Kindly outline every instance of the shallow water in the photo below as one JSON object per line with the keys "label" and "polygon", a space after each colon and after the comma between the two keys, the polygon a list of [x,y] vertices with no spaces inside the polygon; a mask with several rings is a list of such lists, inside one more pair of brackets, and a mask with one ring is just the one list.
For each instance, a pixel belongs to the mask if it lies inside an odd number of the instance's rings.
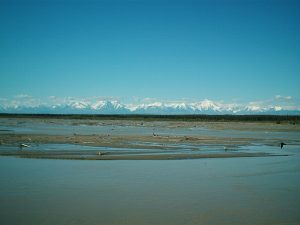
{"label": "shallow water", "polygon": [[[245,131],[233,130],[218,130],[203,128],[171,128],[144,126],[122,126],[110,125],[100,126],[63,124],[18,122],[18,120],[0,119],[0,133],[67,135],[80,134],[150,135],[154,132],[160,135],[191,135],[225,137],[236,137],[296,140],[282,149],[277,146],[264,145],[259,141],[247,146],[226,146],[228,152],[264,152],[272,154],[286,154],[289,156],[256,157],[246,158],[221,158],[182,160],[117,160],[103,161],[28,159],[9,157],[0,157],[0,224],[13,225],[87,224],[92,225],[97,224],[112,225],[117,224],[140,225],[149,224],[164,225],[221,224],[226,225],[251,224],[300,224],[300,149],[299,145],[300,133],[292,131],[284,132]],[[195,145],[191,143],[168,143],[169,147],[176,147],[176,149],[142,149],[96,147],[74,144],[43,144],[31,143],[29,151],[46,151],[87,152],[108,151],[118,154],[151,154],[186,153],[191,154],[224,153],[224,145]],[[20,151],[17,143],[0,145],[0,150]],[[134,144],[144,146],[158,146],[162,143],[136,141]]]}
{"label": "shallow water", "polygon": [[0,157],[0,224],[10,225],[15,224],[33,225],[38,224],[77,224],[131,224],[160,224],[164,225],[203,224],[300,224],[300,158],[298,153],[290,156],[280,157],[241,158],[159,161],[152,160],[142,161],[86,161],[23,159],[7,157]]}
{"label": "shallow water", "polygon": [[[288,145],[281,149],[277,146],[269,146],[260,144],[256,144],[243,146],[234,146],[228,147],[224,151],[224,147],[219,145],[210,145],[202,146],[190,144],[176,144],[164,145],[169,147],[169,149],[161,148],[154,149],[136,148],[128,148],[124,147],[120,148],[95,146],[90,146],[75,144],[47,144],[49,143],[41,144],[36,144],[32,143],[29,147],[21,149],[17,144],[12,144],[0,145],[0,153],[5,152],[16,153],[17,157],[19,153],[31,153],[34,157],[34,153],[38,153],[42,152],[46,154],[59,153],[60,155],[63,153],[75,155],[80,156],[89,156],[96,155],[100,152],[112,155],[158,155],[167,155],[182,154],[186,155],[201,154],[213,154],[236,153],[266,153],[272,155],[300,155],[300,145]],[[150,147],[151,146],[155,145],[159,146],[158,143],[149,142]],[[141,146],[146,146],[148,143],[143,142]]]}

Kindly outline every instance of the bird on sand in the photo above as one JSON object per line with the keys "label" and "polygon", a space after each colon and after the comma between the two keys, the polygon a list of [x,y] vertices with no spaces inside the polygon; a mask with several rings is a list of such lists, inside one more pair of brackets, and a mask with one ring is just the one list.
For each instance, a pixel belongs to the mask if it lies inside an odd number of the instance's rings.
{"label": "bird on sand", "polygon": [[29,145],[25,144],[23,144],[23,143],[19,145],[19,148],[22,149],[25,147],[31,147]]}
{"label": "bird on sand", "polygon": [[281,149],[282,149],[284,145],[287,145],[283,142],[281,142],[280,145]]}

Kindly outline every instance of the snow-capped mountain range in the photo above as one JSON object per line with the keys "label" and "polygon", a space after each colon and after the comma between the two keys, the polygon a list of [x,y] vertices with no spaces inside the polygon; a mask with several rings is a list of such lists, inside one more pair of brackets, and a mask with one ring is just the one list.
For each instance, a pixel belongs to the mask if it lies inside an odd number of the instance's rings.
{"label": "snow-capped mountain range", "polygon": [[244,104],[232,103],[226,103],[207,100],[192,102],[177,101],[169,102],[156,101],[137,103],[122,103],[116,100],[104,100],[68,99],[51,101],[45,102],[31,98],[25,98],[10,100],[4,99],[0,100],[0,113],[34,113],[67,114],[265,114],[288,115],[300,115],[300,107],[297,108],[295,105],[280,104],[260,102],[252,102]]}

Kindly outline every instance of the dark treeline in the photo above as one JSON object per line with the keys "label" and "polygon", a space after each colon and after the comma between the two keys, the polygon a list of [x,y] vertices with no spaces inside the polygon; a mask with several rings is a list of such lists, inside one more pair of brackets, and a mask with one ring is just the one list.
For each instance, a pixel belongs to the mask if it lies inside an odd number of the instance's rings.
{"label": "dark treeline", "polygon": [[266,121],[279,122],[277,123],[283,122],[287,122],[300,123],[300,115],[152,115],[130,114],[85,114],[14,114],[0,113],[0,118],[25,118],[62,119],[105,119],[110,120],[117,119],[124,120],[128,119],[133,120],[148,120],[152,121],[163,120],[169,120],[192,121],[247,121],[251,122]]}

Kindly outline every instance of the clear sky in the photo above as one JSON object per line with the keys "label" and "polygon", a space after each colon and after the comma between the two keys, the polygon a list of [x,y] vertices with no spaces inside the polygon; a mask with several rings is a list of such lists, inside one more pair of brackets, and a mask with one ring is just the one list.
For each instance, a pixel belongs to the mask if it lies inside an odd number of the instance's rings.
{"label": "clear sky", "polygon": [[0,0],[0,97],[6,98],[20,94],[25,94],[38,97],[55,96],[61,97],[66,96],[80,97],[85,96],[109,96],[125,98],[139,97],[144,98],[175,99],[213,99],[229,101],[233,99],[240,99],[245,101],[264,99],[280,95],[300,99],[300,1],[245,0],[235,1],[216,0],[198,1],[152,1],[148,0],[130,1],[99,0],[95,1],[48,0],[32,1]]}

